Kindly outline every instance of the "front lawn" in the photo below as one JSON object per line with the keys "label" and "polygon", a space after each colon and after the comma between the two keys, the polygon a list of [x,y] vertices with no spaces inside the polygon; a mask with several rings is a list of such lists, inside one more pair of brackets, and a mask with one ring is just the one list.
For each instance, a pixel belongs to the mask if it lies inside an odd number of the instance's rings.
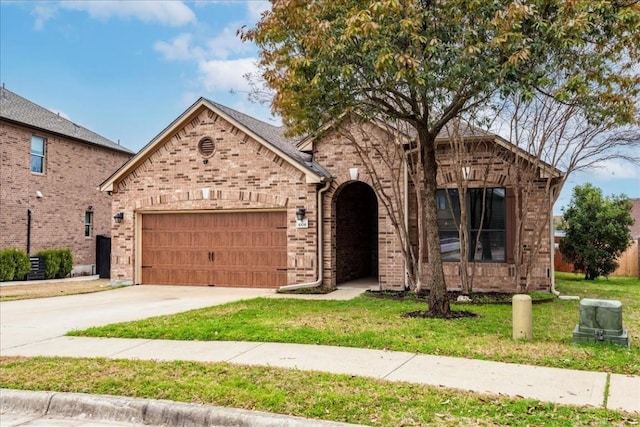
{"label": "front lawn", "polygon": [[476,313],[480,317],[452,320],[403,318],[402,314],[424,308],[424,304],[413,301],[394,301],[361,296],[351,301],[316,301],[260,298],[201,309],[178,314],[73,332],[69,335],[183,340],[257,341],[317,344],[381,349],[539,365],[640,375],[640,352],[636,344],[640,341],[640,280],[632,278],[613,278],[587,282],[572,274],[558,274],[557,288],[564,294],[578,295],[583,298],[617,299],[623,302],[623,324],[629,331],[633,343],[631,349],[602,345],[572,345],[572,332],[579,319],[579,301],[556,301],[533,305],[533,340],[529,342],[513,342],[512,338],[511,305],[453,305],[454,309],[463,309]]}

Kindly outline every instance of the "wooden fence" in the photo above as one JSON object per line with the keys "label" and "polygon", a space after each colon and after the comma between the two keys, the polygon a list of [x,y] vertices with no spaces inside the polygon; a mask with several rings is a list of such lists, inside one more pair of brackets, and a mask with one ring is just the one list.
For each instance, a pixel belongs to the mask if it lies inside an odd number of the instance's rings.
{"label": "wooden fence", "polygon": [[[640,277],[640,256],[639,245],[640,239],[634,241],[632,245],[622,254],[618,260],[619,266],[611,275],[614,276],[631,276]],[[573,265],[565,261],[563,256],[558,248],[556,246],[554,258],[554,263],[555,271],[562,272],[573,272]],[[562,239],[556,235],[555,242],[558,243]]]}
{"label": "wooden fence", "polygon": [[622,254],[618,260],[619,266],[612,274],[614,276],[631,276],[640,277],[640,268],[639,239],[633,242],[632,246],[631,246]]}

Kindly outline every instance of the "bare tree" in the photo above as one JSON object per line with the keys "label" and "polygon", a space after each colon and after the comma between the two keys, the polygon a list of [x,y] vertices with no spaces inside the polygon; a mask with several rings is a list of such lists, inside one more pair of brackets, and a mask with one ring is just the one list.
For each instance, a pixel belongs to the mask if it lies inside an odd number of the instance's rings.
{"label": "bare tree", "polygon": [[618,125],[614,116],[594,122],[588,120],[583,107],[575,103],[563,102],[547,94],[549,90],[540,92],[532,98],[513,97],[507,100],[502,115],[508,131],[508,137],[514,146],[514,150],[521,150],[521,155],[512,154],[512,168],[510,172],[514,177],[516,203],[520,208],[516,210],[516,233],[514,246],[515,276],[521,291],[530,290],[532,269],[536,268],[534,261],[540,252],[542,239],[548,238],[553,246],[550,218],[529,214],[540,201],[533,197],[536,187],[543,188],[545,193],[551,195],[549,212],[552,216],[552,205],[556,201],[563,186],[570,176],[577,171],[592,168],[605,161],[617,159],[640,164],[640,130],[636,124]]}

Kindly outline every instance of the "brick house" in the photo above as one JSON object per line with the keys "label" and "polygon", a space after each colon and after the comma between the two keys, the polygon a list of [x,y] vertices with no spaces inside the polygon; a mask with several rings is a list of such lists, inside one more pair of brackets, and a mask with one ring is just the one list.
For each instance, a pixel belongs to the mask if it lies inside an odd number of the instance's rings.
{"label": "brick house", "polygon": [[133,155],[131,151],[10,91],[3,86],[0,90],[0,140],[1,158],[0,181],[0,248],[18,248],[33,254],[40,250],[56,248],[68,248],[72,250],[74,261],[73,274],[90,274],[95,272],[96,256],[96,236],[110,234],[112,221],[109,195],[99,192],[99,184],[124,163]]}
{"label": "brick house", "polygon": [[[283,136],[282,129],[268,124],[202,97],[174,121],[119,170],[102,183],[101,190],[112,194],[112,216],[120,215],[123,221],[113,224],[112,283],[226,286],[289,287],[322,285],[332,287],[343,282],[363,277],[377,277],[382,289],[402,289],[405,285],[405,269],[401,255],[400,241],[392,226],[393,221],[374,189],[392,185],[390,178],[375,182],[353,148],[331,129],[302,139],[289,139]],[[476,154],[474,162],[489,158],[496,165],[481,183],[490,190],[496,228],[492,242],[473,263],[477,265],[476,289],[518,291],[509,247],[515,244],[507,229],[513,225],[508,215],[514,209],[509,190],[513,179],[511,157],[527,157],[510,144],[493,134],[483,133],[475,137],[478,147],[485,147],[485,155]],[[541,184],[531,194],[537,211],[523,215],[526,230],[529,218],[547,218],[540,250],[531,264],[531,279],[535,289],[550,289],[552,253],[550,227],[551,198]],[[445,137],[441,141],[439,179],[443,191],[453,187]],[[459,287],[458,263],[450,253],[445,266],[448,285],[454,289]],[[442,236],[448,252],[455,252],[456,238]],[[473,169],[469,176],[470,188],[478,184]],[[406,210],[413,206],[407,198]]]}

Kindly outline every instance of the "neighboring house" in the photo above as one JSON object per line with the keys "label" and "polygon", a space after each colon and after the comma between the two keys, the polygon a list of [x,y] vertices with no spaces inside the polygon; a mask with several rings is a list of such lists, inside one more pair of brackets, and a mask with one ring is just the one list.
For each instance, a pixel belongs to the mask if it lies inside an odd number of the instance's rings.
{"label": "neighboring house", "polygon": [[[634,224],[630,227],[630,232],[632,240],[632,244],[621,255],[617,260],[619,267],[610,275],[615,276],[633,276],[640,277],[640,252],[639,248],[640,244],[640,198],[632,199],[633,205],[631,213],[631,217],[635,220]],[[564,231],[555,231],[556,250],[554,262],[555,271],[564,272],[574,272],[573,264],[567,261],[559,250],[559,243],[564,237]]]}
{"label": "neighboring house", "polygon": [[640,277],[640,198],[632,199],[633,203],[633,206],[631,214],[633,219],[635,220],[634,224],[630,227],[630,231],[633,242],[631,246],[622,254],[619,260],[619,268],[612,274],[618,276],[633,276]]}
{"label": "neighboring house", "polygon": [[[113,194],[112,215],[123,219],[113,224],[112,283],[266,287],[323,283],[328,286],[363,277],[377,277],[382,289],[404,289],[405,271],[398,240],[387,211],[378,198],[372,180],[354,149],[329,127],[317,135],[298,140],[284,138],[281,128],[273,126],[206,99],[201,98],[102,184],[101,190]],[[478,194],[476,187],[488,187],[493,209],[492,240],[477,247],[475,289],[514,292],[520,290],[513,261],[514,209],[511,186],[514,179],[510,159],[527,156],[496,135],[484,133],[473,138],[493,150],[476,153],[469,171],[470,199]],[[540,250],[531,263],[531,289],[549,290],[551,284],[552,252],[550,226],[551,199],[543,185],[537,185],[531,196],[535,210],[524,213],[526,230],[531,218],[546,218]],[[444,263],[448,286],[452,289],[460,288],[459,267],[453,254],[460,247],[454,235],[443,235],[442,245],[450,262]],[[438,178],[442,189],[455,187],[450,178],[453,165],[447,158],[447,138],[442,138]],[[475,175],[487,159],[496,164],[482,183]],[[448,209],[441,190],[442,209]]]}
{"label": "neighboring house", "polygon": [[74,261],[73,274],[93,274],[96,270],[96,239],[98,235],[109,235],[113,221],[111,213],[111,198],[106,194],[99,191],[98,185],[133,155],[131,151],[30,101],[8,90],[3,86],[0,90],[0,148],[1,158],[0,181],[0,248],[18,248],[33,254],[42,249],[67,248],[72,250]]}

